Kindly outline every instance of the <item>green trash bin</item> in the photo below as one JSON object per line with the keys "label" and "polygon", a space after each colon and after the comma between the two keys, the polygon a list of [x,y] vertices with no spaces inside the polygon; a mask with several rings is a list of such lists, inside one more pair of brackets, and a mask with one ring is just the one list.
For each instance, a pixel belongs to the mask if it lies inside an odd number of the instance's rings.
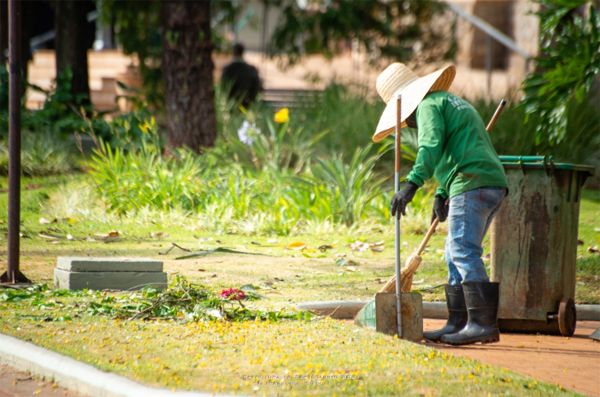
{"label": "green trash bin", "polygon": [[587,177],[593,174],[594,168],[590,166],[553,162],[550,156],[500,156],[507,175],[509,192],[491,226],[491,280],[500,283],[499,326],[503,331],[538,332],[571,336],[574,332],[576,324],[576,315],[574,302],[576,278],[576,258],[580,196],[581,189]]}

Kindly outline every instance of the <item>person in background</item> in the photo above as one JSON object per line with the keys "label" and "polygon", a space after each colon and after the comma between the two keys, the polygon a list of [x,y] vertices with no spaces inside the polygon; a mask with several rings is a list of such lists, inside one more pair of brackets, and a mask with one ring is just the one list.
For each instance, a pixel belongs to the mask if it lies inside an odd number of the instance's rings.
{"label": "person in background", "polygon": [[499,283],[490,282],[481,258],[483,251],[482,242],[491,222],[507,193],[507,182],[505,173],[482,119],[472,105],[462,98],[447,92],[455,76],[455,68],[452,64],[421,78],[401,63],[392,63],[377,78],[377,91],[387,104],[373,137],[374,142],[380,141],[393,132],[396,121],[396,98],[401,97],[401,124],[418,130],[418,149],[415,162],[402,187],[393,197],[391,205],[392,216],[405,215],[406,208],[425,181],[434,176],[439,184],[434,201],[433,212],[440,222],[449,220],[445,254],[449,277],[445,289],[449,314],[448,322],[442,329],[424,333],[425,339],[456,345],[497,342],[499,338],[497,319],[499,295]]}
{"label": "person in background", "polygon": [[245,50],[244,45],[240,43],[236,43],[233,47],[233,61],[224,67],[221,80],[222,87],[227,91],[230,98],[245,107],[249,107],[256,99],[259,93],[262,89],[262,83],[257,69],[253,66],[244,61],[243,56]]}

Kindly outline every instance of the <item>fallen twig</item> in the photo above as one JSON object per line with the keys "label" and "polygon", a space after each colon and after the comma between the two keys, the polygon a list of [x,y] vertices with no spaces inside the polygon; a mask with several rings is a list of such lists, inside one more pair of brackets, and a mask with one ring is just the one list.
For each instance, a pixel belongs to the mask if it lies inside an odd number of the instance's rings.
{"label": "fallen twig", "polygon": [[192,252],[192,250],[181,246],[176,243],[172,242],[171,245],[171,247],[166,250],[167,251],[157,253],[160,255],[166,255],[170,253],[174,248],[177,248],[183,251],[188,252]]}
{"label": "fallen twig", "polygon": [[187,255],[180,256],[175,258],[176,260],[193,258],[205,256],[215,253],[227,253],[236,254],[251,255],[266,256],[270,256],[270,255],[259,253],[247,252],[235,250],[223,247],[217,247],[217,248],[205,250],[197,251]]}

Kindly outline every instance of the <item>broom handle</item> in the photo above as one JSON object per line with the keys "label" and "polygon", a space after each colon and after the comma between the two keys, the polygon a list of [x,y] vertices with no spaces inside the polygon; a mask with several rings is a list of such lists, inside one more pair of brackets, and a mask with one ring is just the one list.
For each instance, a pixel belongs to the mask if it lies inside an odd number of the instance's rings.
{"label": "broom handle", "polygon": [[[435,218],[433,222],[430,226],[415,255],[421,255],[425,249],[432,235],[434,234],[439,223],[439,219]],[[393,276],[379,291],[381,293],[387,292],[391,290],[392,285],[396,283],[397,277]]]}
{"label": "broom handle", "polygon": [[439,223],[439,219],[436,217],[430,226],[427,232],[417,250],[417,255],[421,255],[424,251],[432,235],[434,234]]}
{"label": "broom handle", "polygon": [[498,106],[488,124],[486,127],[486,130],[488,133],[491,132],[499,116],[503,110],[507,102],[506,99],[502,98]]}

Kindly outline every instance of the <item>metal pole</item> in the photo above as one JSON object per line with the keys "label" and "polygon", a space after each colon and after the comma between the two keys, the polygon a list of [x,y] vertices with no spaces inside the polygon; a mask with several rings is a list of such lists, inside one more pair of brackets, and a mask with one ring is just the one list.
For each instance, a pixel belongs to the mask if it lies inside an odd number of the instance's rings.
{"label": "metal pole", "polygon": [[9,284],[26,283],[30,282],[19,270],[19,253],[20,237],[19,233],[20,223],[20,181],[21,167],[20,160],[21,146],[20,113],[21,86],[20,49],[21,39],[20,35],[21,15],[20,0],[8,0],[9,47],[9,181],[8,204],[8,269],[0,278],[0,282]]}
{"label": "metal pole", "polygon": [[262,50],[263,56],[262,54],[263,62],[268,56],[267,50],[268,22],[269,2],[265,0],[263,3],[263,22],[261,34],[261,44]]}
{"label": "metal pole", "polygon": [[[396,301],[397,323],[397,334],[400,339],[402,336],[401,305],[401,272],[400,241],[400,234],[401,230],[400,225],[400,213],[397,213],[395,217],[395,262],[396,284]],[[395,172],[394,176],[395,192],[398,192],[400,188],[400,181],[401,131],[401,97],[398,95],[397,102],[397,108],[395,132]]]}
{"label": "metal pole", "polygon": [[7,23],[8,19],[7,10],[7,2],[4,0],[0,0],[0,63],[3,67],[6,62],[6,54],[5,50],[8,46],[8,37],[7,39],[8,34]]}

